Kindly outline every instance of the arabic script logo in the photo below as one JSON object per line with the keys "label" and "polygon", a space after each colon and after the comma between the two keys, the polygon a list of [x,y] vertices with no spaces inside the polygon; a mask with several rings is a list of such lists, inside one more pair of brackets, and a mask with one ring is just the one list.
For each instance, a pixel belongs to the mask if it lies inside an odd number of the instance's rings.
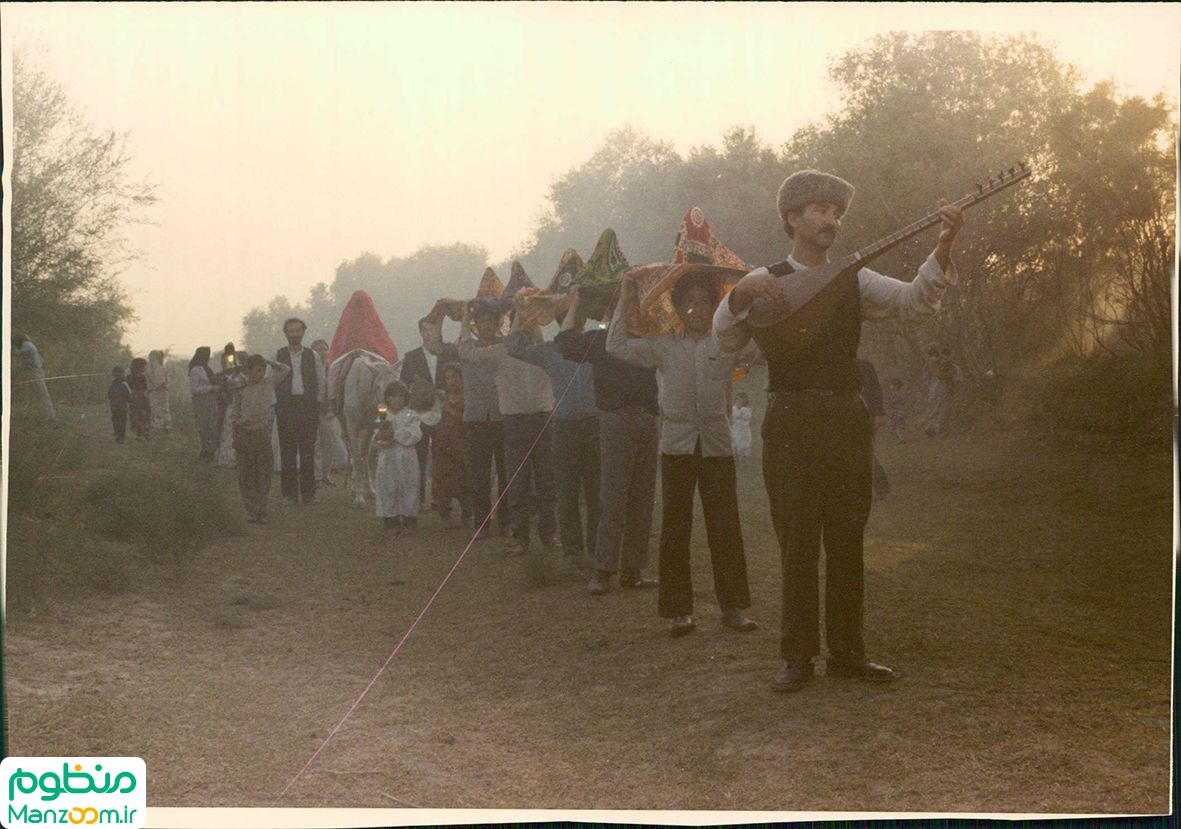
{"label": "arabic script logo", "polygon": [[0,822],[6,827],[20,827],[50,823],[62,824],[142,827],[146,821],[146,768],[142,758],[116,757],[90,758],[10,757],[0,762],[0,773],[7,799]]}

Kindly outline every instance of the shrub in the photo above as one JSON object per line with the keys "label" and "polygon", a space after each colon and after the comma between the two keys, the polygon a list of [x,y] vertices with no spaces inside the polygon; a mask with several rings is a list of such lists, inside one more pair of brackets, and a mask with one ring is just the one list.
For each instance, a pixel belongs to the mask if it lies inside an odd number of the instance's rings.
{"label": "shrub", "polygon": [[105,471],[94,478],[82,493],[82,502],[89,508],[84,522],[88,530],[107,539],[136,545],[152,558],[168,557],[172,558],[203,546],[221,536],[241,530],[236,510],[231,508],[229,499],[237,490],[228,493],[213,469],[185,465],[178,467],[129,467]]}
{"label": "shrub", "polygon": [[37,502],[44,502],[58,486],[63,474],[82,468],[88,460],[88,445],[81,429],[75,424],[62,420],[51,421],[42,418],[16,416],[12,422],[8,459],[8,481],[9,509],[11,513],[23,514],[36,508]]}
{"label": "shrub", "polygon": [[1146,448],[1167,448],[1170,440],[1173,408],[1169,371],[1156,363],[1137,355],[1114,356],[1098,355],[1086,358],[1071,358],[1051,365],[1044,383],[1039,409],[1046,426],[1056,433],[1130,442]]}

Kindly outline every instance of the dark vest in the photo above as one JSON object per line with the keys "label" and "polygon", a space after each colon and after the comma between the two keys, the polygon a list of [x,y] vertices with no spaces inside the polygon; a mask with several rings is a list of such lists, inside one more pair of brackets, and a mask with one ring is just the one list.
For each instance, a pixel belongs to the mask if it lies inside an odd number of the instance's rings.
{"label": "dark vest", "polygon": [[[860,290],[856,270],[840,275],[813,300],[825,309],[824,318],[815,324],[801,343],[794,329],[797,325],[791,320],[782,320],[766,328],[750,327],[751,335],[766,357],[769,371],[768,392],[779,392],[817,389],[857,394],[860,388],[860,378],[857,362],[861,325]],[[772,274],[782,276],[792,273],[795,269],[785,261],[769,267]],[[798,344],[791,346],[783,345],[790,340]]]}
{"label": "dark vest", "polygon": [[[318,379],[315,366],[315,353],[305,346],[302,350],[301,363],[301,373],[304,391],[302,405],[312,407],[317,406],[318,394]],[[276,404],[281,407],[290,408],[294,403],[292,392],[292,376],[290,372],[275,388]],[[289,367],[293,366],[289,348],[285,346],[277,350],[276,361]]]}

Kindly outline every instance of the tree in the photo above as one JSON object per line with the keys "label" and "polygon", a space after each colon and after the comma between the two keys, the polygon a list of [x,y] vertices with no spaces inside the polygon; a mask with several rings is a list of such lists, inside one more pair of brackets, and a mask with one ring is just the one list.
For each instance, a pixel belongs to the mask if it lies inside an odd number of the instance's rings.
{"label": "tree", "polygon": [[[31,336],[55,374],[105,372],[128,356],[121,342],[124,327],[134,317],[116,276],[135,255],[127,246],[122,230],[130,223],[141,220],[143,210],[156,200],[152,185],[130,179],[126,134],[95,131],[70,103],[60,85],[43,69],[18,49],[13,58],[12,320],[13,329]],[[69,397],[69,386],[63,386],[57,395]]]}
{"label": "tree", "polygon": [[462,298],[473,296],[487,262],[487,252],[478,246],[457,243],[446,246],[425,246],[407,257],[394,257],[384,262],[375,254],[367,252],[338,266],[332,284],[319,283],[312,288],[306,301],[293,305],[286,297],[276,297],[264,308],[254,308],[242,319],[246,350],[272,353],[283,344],[282,323],[286,318],[299,317],[308,324],[305,343],[322,337],[331,342],[343,308],[355,291],[363,290],[371,296],[380,317],[401,353],[420,346],[417,321],[429,311],[437,299],[447,296]]}

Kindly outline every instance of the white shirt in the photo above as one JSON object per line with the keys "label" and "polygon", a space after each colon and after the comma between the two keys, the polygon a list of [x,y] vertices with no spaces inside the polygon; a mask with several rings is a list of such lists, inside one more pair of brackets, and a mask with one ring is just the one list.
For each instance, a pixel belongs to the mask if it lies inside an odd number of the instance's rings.
{"label": "white shirt", "polygon": [[302,355],[306,349],[301,348],[298,352],[293,351],[289,351],[291,362],[292,376],[291,395],[302,395],[304,392],[301,369],[302,361]]}
{"label": "white shirt", "polygon": [[608,354],[638,365],[657,369],[661,418],[660,452],[665,455],[692,455],[699,441],[703,457],[733,456],[727,399],[735,366],[744,357],[753,357],[756,348],[752,343],[749,354],[724,353],[711,333],[698,339],[682,334],[643,338],[628,337],[619,306],[610,324],[606,344]]}
{"label": "white shirt", "polygon": [[434,354],[424,348],[423,351],[427,365],[429,378],[432,384],[438,383],[436,374],[438,357]]}
{"label": "white shirt", "polygon": [[[896,319],[911,325],[918,325],[938,312],[946,287],[958,283],[958,276],[953,263],[945,274],[932,253],[920,267],[913,281],[906,282],[889,277],[863,267],[858,273],[861,312],[863,320]],[[750,307],[738,314],[731,311],[728,292],[719,305],[714,315],[713,329],[723,351],[731,352],[738,351],[750,341],[750,335],[746,322]],[[806,267],[790,256],[787,261],[798,271]],[[768,268],[755,269],[751,274],[768,274]]]}
{"label": "white shirt", "polygon": [[303,354],[311,354],[314,361],[314,366],[317,376],[319,388],[317,398],[320,402],[324,402],[326,395],[326,383],[324,366],[318,355],[308,347],[301,347],[300,352],[289,351],[292,373],[291,395],[304,395],[301,370]]}

